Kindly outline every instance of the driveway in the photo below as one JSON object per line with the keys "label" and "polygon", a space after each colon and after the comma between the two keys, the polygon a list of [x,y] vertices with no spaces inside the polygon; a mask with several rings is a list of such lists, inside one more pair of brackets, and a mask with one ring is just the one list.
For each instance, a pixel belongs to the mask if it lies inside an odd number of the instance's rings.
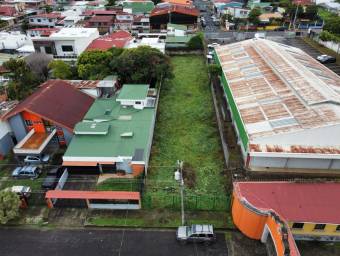
{"label": "driveway", "polygon": [[94,230],[90,229],[84,230],[45,230],[47,231],[25,229],[3,228],[0,231],[0,244],[1,256],[17,256],[22,255],[31,256],[44,256],[48,255],[59,256],[88,256],[104,256],[108,255],[113,256],[132,256],[136,255],[141,256],[192,256],[196,255],[199,256],[227,256],[227,249],[225,239],[223,234],[217,234],[217,241],[214,245],[208,246],[200,244],[193,244],[181,245],[176,242],[175,237],[175,231],[155,231],[115,230]]}

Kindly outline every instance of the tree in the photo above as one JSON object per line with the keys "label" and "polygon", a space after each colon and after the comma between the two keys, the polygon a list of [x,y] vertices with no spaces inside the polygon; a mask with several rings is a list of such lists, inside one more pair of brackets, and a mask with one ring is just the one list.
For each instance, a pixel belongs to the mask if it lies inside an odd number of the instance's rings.
{"label": "tree", "polygon": [[0,223],[5,225],[8,221],[13,219],[19,215],[19,207],[21,203],[18,195],[17,194],[10,191],[9,191],[4,190],[0,191]]}
{"label": "tree", "polygon": [[315,20],[319,17],[317,16],[318,12],[318,6],[316,5],[308,5],[306,8],[305,15],[307,16],[305,17],[311,20]]}
{"label": "tree", "polygon": [[163,79],[170,78],[172,77],[172,67],[170,62],[170,58],[166,55],[162,53],[157,49],[146,46],[139,46],[141,47],[130,49],[126,49],[117,59],[116,71],[120,78],[123,83],[149,83],[153,81],[159,81]]}
{"label": "tree", "polygon": [[259,16],[261,15],[261,11],[260,7],[256,7],[252,9],[249,13],[248,17],[248,21],[254,25],[258,25],[260,23]]}
{"label": "tree", "polygon": [[48,67],[49,63],[53,60],[53,56],[42,53],[33,53],[31,54],[25,58],[25,60],[30,69],[41,81],[41,82],[45,81],[48,77]]}
{"label": "tree", "polygon": [[25,33],[27,29],[28,31],[29,25],[29,23],[27,19],[24,19],[21,25],[21,28]]}
{"label": "tree", "polygon": [[112,51],[106,51],[95,50],[91,51],[87,51],[82,53],[79,57],[77,63],[77,68],[79,77],[83,79],[89,79],[91,80],[102,79],[108,75],[112,74],[112,72],[110,66],[111,60],[112,62],[113,55]]}
{"label": "tree", "polygon": [[215,64],[211,64],[208,66],[208,70],[211,77],[215,77],[221,75],[222,71],[221,67],[219,65]]}
{"label": "tree", "polygon": [[337,17],[332,17],[328,18],[325,20],[325,24],[323,28],[323,29],[328,31],[336,35],[340,35],[340,16],[335,16]]}
{"label": "tree", "polygon": [[52,74],[53,78],[64,79],[71,79],[73,76],[71,66],[61,60],[53,60],[53,61],[49,63],[48,68],[52,70]]}
{"label": "tree", "polygon": [[204,37],[203,33],[198,33],[198,34],[192,37],[187,44],[188,48],[192,49],[193,50],[202,50],[204,47]]}
{"label": "tree", "polygon": [[107,0],[106,6],[115,6],[116,4],[116,0]]}
{"label": "tree", "polygon": [[7,86],[8,95],[9,99],[14,100],[21,100],[25,98],[32,93],[34,89],[40,82],[36,75],[32,72],[27,64],[24,59],[17,58],[19,59],[11,59],[3,64],[4,68],[5,68],[11,72],[7,75],[10,79]]}

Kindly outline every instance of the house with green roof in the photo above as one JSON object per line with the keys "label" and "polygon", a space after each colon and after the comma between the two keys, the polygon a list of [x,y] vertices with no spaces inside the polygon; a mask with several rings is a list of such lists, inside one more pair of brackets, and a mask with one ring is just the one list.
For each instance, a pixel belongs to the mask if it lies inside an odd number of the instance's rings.
{"label": "house with green roof", "polygon": [[126,12],[131,13],[135,15],[137,15],[150,14],[152,10],[153,10],[155,6],[153,2],[151,1],[138,1],[128,0],[123,2],[123,11]]}
{"label": "house with green roof", "polygon": [[119,92],[112,98],[97,98],[81,122],[76,125],[74,131],[74,136],[63,157],[63,165],[73,167],[77,166],[90,167],[100,173],[110,172],[110,173],[118,171],[137,176],[142,173],[147,169],[151,147],[156,114],[156,106],[157,94],[155,89],[150,89],[148,84],[125,84]]}

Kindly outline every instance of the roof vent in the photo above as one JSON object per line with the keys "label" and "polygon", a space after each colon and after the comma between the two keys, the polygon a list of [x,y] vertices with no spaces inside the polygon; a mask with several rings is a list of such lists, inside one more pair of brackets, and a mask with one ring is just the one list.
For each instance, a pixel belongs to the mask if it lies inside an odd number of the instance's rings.
{"label": "roof vent", "polygon": [[111,109],[106,109],[105,112],[104,116],[105,115],[110,115],[111,113]]}
{"label": "roof vent", "polygon": [[122,137],[127,137],[125,138],[133,137],[133,132],[126,132],[119,135]]}

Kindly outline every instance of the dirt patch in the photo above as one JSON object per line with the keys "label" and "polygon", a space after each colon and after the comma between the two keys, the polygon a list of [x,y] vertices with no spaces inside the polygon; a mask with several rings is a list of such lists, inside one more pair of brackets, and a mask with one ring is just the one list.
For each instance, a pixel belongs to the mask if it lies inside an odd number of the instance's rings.
{"label": "dirt patch", "polygon": [[184,161],[183,170],[183,177],[185,185],[189,188],[194,188],[196,184],[196,173],[194,169],[189,163],[185,162]]}

